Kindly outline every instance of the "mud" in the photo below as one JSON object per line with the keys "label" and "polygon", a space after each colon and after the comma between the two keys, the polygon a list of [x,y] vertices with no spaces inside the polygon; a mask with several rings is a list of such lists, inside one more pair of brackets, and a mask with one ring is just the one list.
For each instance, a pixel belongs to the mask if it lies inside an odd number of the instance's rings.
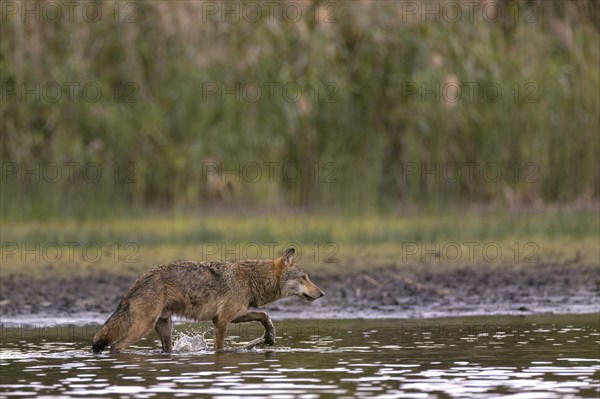
{"label": "mud", "polygon": [[[600,269],[598,265],[562,264],[548,262],[524,267],[479,265],[446,268],[439,266],[419,266],[411,267],[394,265],[367,271],[347,272],[341,265],[336,274],[313,272],[310,278],[327,293],[323,299],[310,303],[298,298],[288,298],[265,307],[276,318],[354,318],[399,317],[403,318],[472,315],[563,313],[590,313],[600,311]],[[79,318],[85,314],[87,319],[102,320],[115,309],[120,299],[136,277],[110,274],[66,277],[45,276],[33,279],[24,275],[2,275],[0,282],[0,316],[3,321],[40,318],[49,319]]]}

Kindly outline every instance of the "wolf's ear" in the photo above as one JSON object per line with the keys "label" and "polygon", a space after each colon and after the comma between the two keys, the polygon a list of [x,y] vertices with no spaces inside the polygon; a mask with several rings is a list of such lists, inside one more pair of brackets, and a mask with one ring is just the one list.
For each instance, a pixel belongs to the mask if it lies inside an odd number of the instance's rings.
{"label": "wolf's ear", "polygon": [[295,248],[291,247],[287,249],[284,255],[284,260],[286,264],[290,264],[293,262],[295,253]]}

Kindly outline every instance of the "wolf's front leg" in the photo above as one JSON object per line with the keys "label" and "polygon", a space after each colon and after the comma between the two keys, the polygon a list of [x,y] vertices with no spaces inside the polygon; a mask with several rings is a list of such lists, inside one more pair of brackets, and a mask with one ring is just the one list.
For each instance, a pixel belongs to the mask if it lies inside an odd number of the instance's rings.
{"label": "wolf's front leg", "polygon": [[253,346],[263,343],[267,345],[273,345],[275,342],[275,336],[276,334],[274,326],[269,315],[265,312],[258,312],[249,312],[233,320],[232,323],[241,323],[255,321],[260,321],[263,326],[264,326],[265,330],[264,339],[263,337],[264,342],[254,342],[258,340],[252,341]]}
{"label": "wolf's front leg", "polygon": [[158,334],[161,341],[162,349],[164,353],[172,353],[172,321],[171,317],[160,317],[155,324],[155,328]]}
{"label": "wolf's front leg", "polygon": [[265,328],[265,334],[264,336],[265,340],[265,344],[270,345],[274,345],[275,341],[276,332],[274,326],[270,317],[266,312],[262,312],[264,315],[265,319],[263,323],[263,325]]}

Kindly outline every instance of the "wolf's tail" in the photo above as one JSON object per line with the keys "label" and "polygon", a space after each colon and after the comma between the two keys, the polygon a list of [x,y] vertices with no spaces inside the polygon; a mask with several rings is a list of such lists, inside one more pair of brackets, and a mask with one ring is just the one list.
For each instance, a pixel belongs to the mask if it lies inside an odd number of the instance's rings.
{"label": "wolf's tail", "polygon": [[130,323],[129,322],[130,319],[128,310],[120,303],[117,309],[110,317],[96,334],[93,339],[92,349],[95,354],[101,353],[107,346],[111,345],[125,335]]}

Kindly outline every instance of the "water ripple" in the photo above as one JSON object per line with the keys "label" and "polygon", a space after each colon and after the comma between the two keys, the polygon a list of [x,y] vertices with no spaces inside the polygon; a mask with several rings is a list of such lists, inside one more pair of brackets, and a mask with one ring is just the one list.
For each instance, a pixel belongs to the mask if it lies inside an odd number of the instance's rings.
{"label": "water ripple", "polygon": [[[521,318],[473,318],[406,321],[400,320],[349,320],[287,321],[276,326],[283,333],[275,347],[242,350],[243,344],[253,338],[240,333],[229,335],[227,352],[211,351],[209,330],[188,330],[196,325],[177,326],[177,331],[188,327],[187,333],[178,333],[174,342],[175,354],[161,354],[155,337],[150,336],[119,356],[90,354],[90,338],[75,326],[61,327],[72,335],[65,339],[54,333],[53,339],[25,340],[18,337],[39,335],[3,327],[0,351],[1,397],[52,397],[78,398],[87,396],[133,398],[159,398],[166,395],[228,397],[297,397],[422,398],[436,397],[475,398],[501,397],[516,398],[572,398],[597,397],[600,393],[599,324],[595,316],[546,316]],[[315,331],[327,331],[321,337]]]}

